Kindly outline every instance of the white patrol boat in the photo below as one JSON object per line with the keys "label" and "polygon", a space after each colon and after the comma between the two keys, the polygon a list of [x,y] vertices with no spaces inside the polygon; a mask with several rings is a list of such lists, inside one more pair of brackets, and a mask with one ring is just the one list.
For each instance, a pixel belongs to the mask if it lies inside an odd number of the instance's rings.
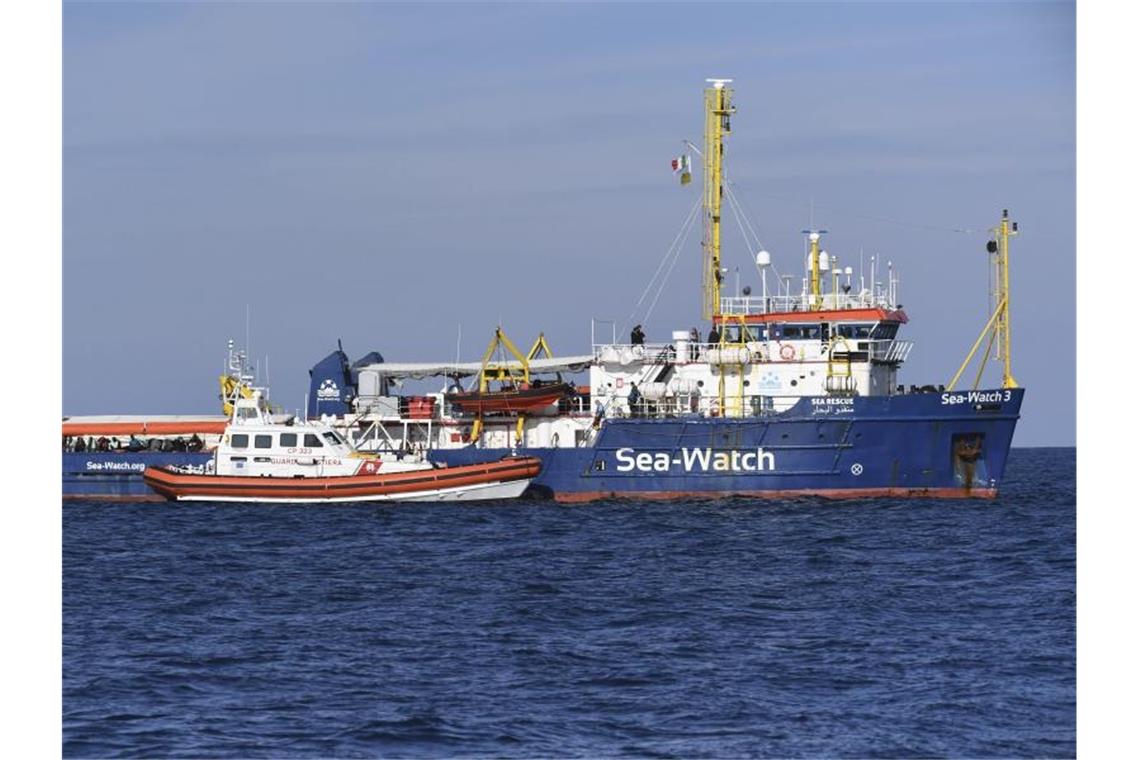
{"label": "white patrol boat", "polygon": [[320,422],[299,422],[271,414],[262,392],[255,388],[249,397],[234,400],[233,414],[212,459],[201,467],[148,467],[142,475],[147,485],[167,499],[209,501],[324,503],[382,501],[465,501],[517,498],[542,468],[538,458],[509,456],[493,462],[450,467],[433,464],[412,453],[365,454],[355,450],[336,430]]}

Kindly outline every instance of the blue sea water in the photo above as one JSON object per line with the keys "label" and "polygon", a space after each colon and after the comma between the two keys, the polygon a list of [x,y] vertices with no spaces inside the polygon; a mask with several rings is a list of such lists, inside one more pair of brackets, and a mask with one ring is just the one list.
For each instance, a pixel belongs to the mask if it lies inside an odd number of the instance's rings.
{"label": "blue sea water", "polygon": [[453,757],[619,756],[1070,757],[1075,755],[1075,449],[1015,449],[1003,495],[996,501],[907,500],[648,503],[339,506],[327,507],[66,503],[63,508],[63,753],[65,757]]}

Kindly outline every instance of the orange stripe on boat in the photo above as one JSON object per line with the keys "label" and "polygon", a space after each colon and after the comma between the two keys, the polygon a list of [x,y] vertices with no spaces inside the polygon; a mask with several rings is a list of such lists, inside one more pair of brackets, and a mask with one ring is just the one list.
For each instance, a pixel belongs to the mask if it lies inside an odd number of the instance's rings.
{"label": "orange stripe on boat", "polygon": [[93,422],[88,423],[74,422],[62,422],[62,436],[98,436],[159,435],[223,434],[228,421],[223,418],[216,421],[203,420],[193,421],[165,421]]}

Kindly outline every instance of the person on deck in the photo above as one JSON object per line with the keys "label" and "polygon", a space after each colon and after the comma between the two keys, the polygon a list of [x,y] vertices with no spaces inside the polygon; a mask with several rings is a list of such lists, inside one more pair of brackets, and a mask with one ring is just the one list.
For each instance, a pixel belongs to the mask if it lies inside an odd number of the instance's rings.
{"label": "person on deck", "polygon": [[640,324],[637,324],[631,332],[630,341],[632,345],[643,345],[645,340],[645,335]]}
{"label": "person on deck", "polygon": [[639,408],[642,397],[640,392],[637,387],[636,383],[632,383],[630,391],[628,395],[628,403],[631,416],[635,417],[640,416]]}
{"label": "person on deck", "polygon": [[714,347],[720,343],[721,337],[719,332],[715,326],[710,329],[708,336],[708,343],[710,347]]}

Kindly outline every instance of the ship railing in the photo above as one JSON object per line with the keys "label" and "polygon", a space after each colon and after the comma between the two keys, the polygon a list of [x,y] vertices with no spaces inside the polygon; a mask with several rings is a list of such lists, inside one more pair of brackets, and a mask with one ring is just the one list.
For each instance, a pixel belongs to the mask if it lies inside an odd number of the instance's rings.
{"label": "ship railing", "polygon": [[661,343],[627,344],[617,343],[593,344],[593,353],[595,361],[600,363],[628,365],[633,364],[659,364],[671,361],[675,358],[676,348],[673,344]]}
{"label": "ship railing", "polygon": [[870,359],[888,363],[901,363],[905,361],[913,347],[913,342],[905,340],[878,340],[869,342]]}
{"label": "ship railing", "polygon": [[613,404],[607,409],[607,416],[652,419],[665,419],[693,415],[706,418],[727,418],[762,417],[782,413],[796,404],[804,396],[747,395],[742,397],[737,394],[726,394],[723,405],[718,396],[702,396],[682,394],[654,400],[641,399],[630,406],[627,400]]}
{"label": "ship railing", "polygon": [[[812,310],[811,296],[807,294],[797,295],[735,296],[721,297],[721,313],[726,316],[745,315],[758,315]],[[866,292],[857,294],[849,293],[830,293],[821,295],[819,309],[824,310],[844,310],[874,308],[893,309],[894,307],[884,293],[875,294]]]}

